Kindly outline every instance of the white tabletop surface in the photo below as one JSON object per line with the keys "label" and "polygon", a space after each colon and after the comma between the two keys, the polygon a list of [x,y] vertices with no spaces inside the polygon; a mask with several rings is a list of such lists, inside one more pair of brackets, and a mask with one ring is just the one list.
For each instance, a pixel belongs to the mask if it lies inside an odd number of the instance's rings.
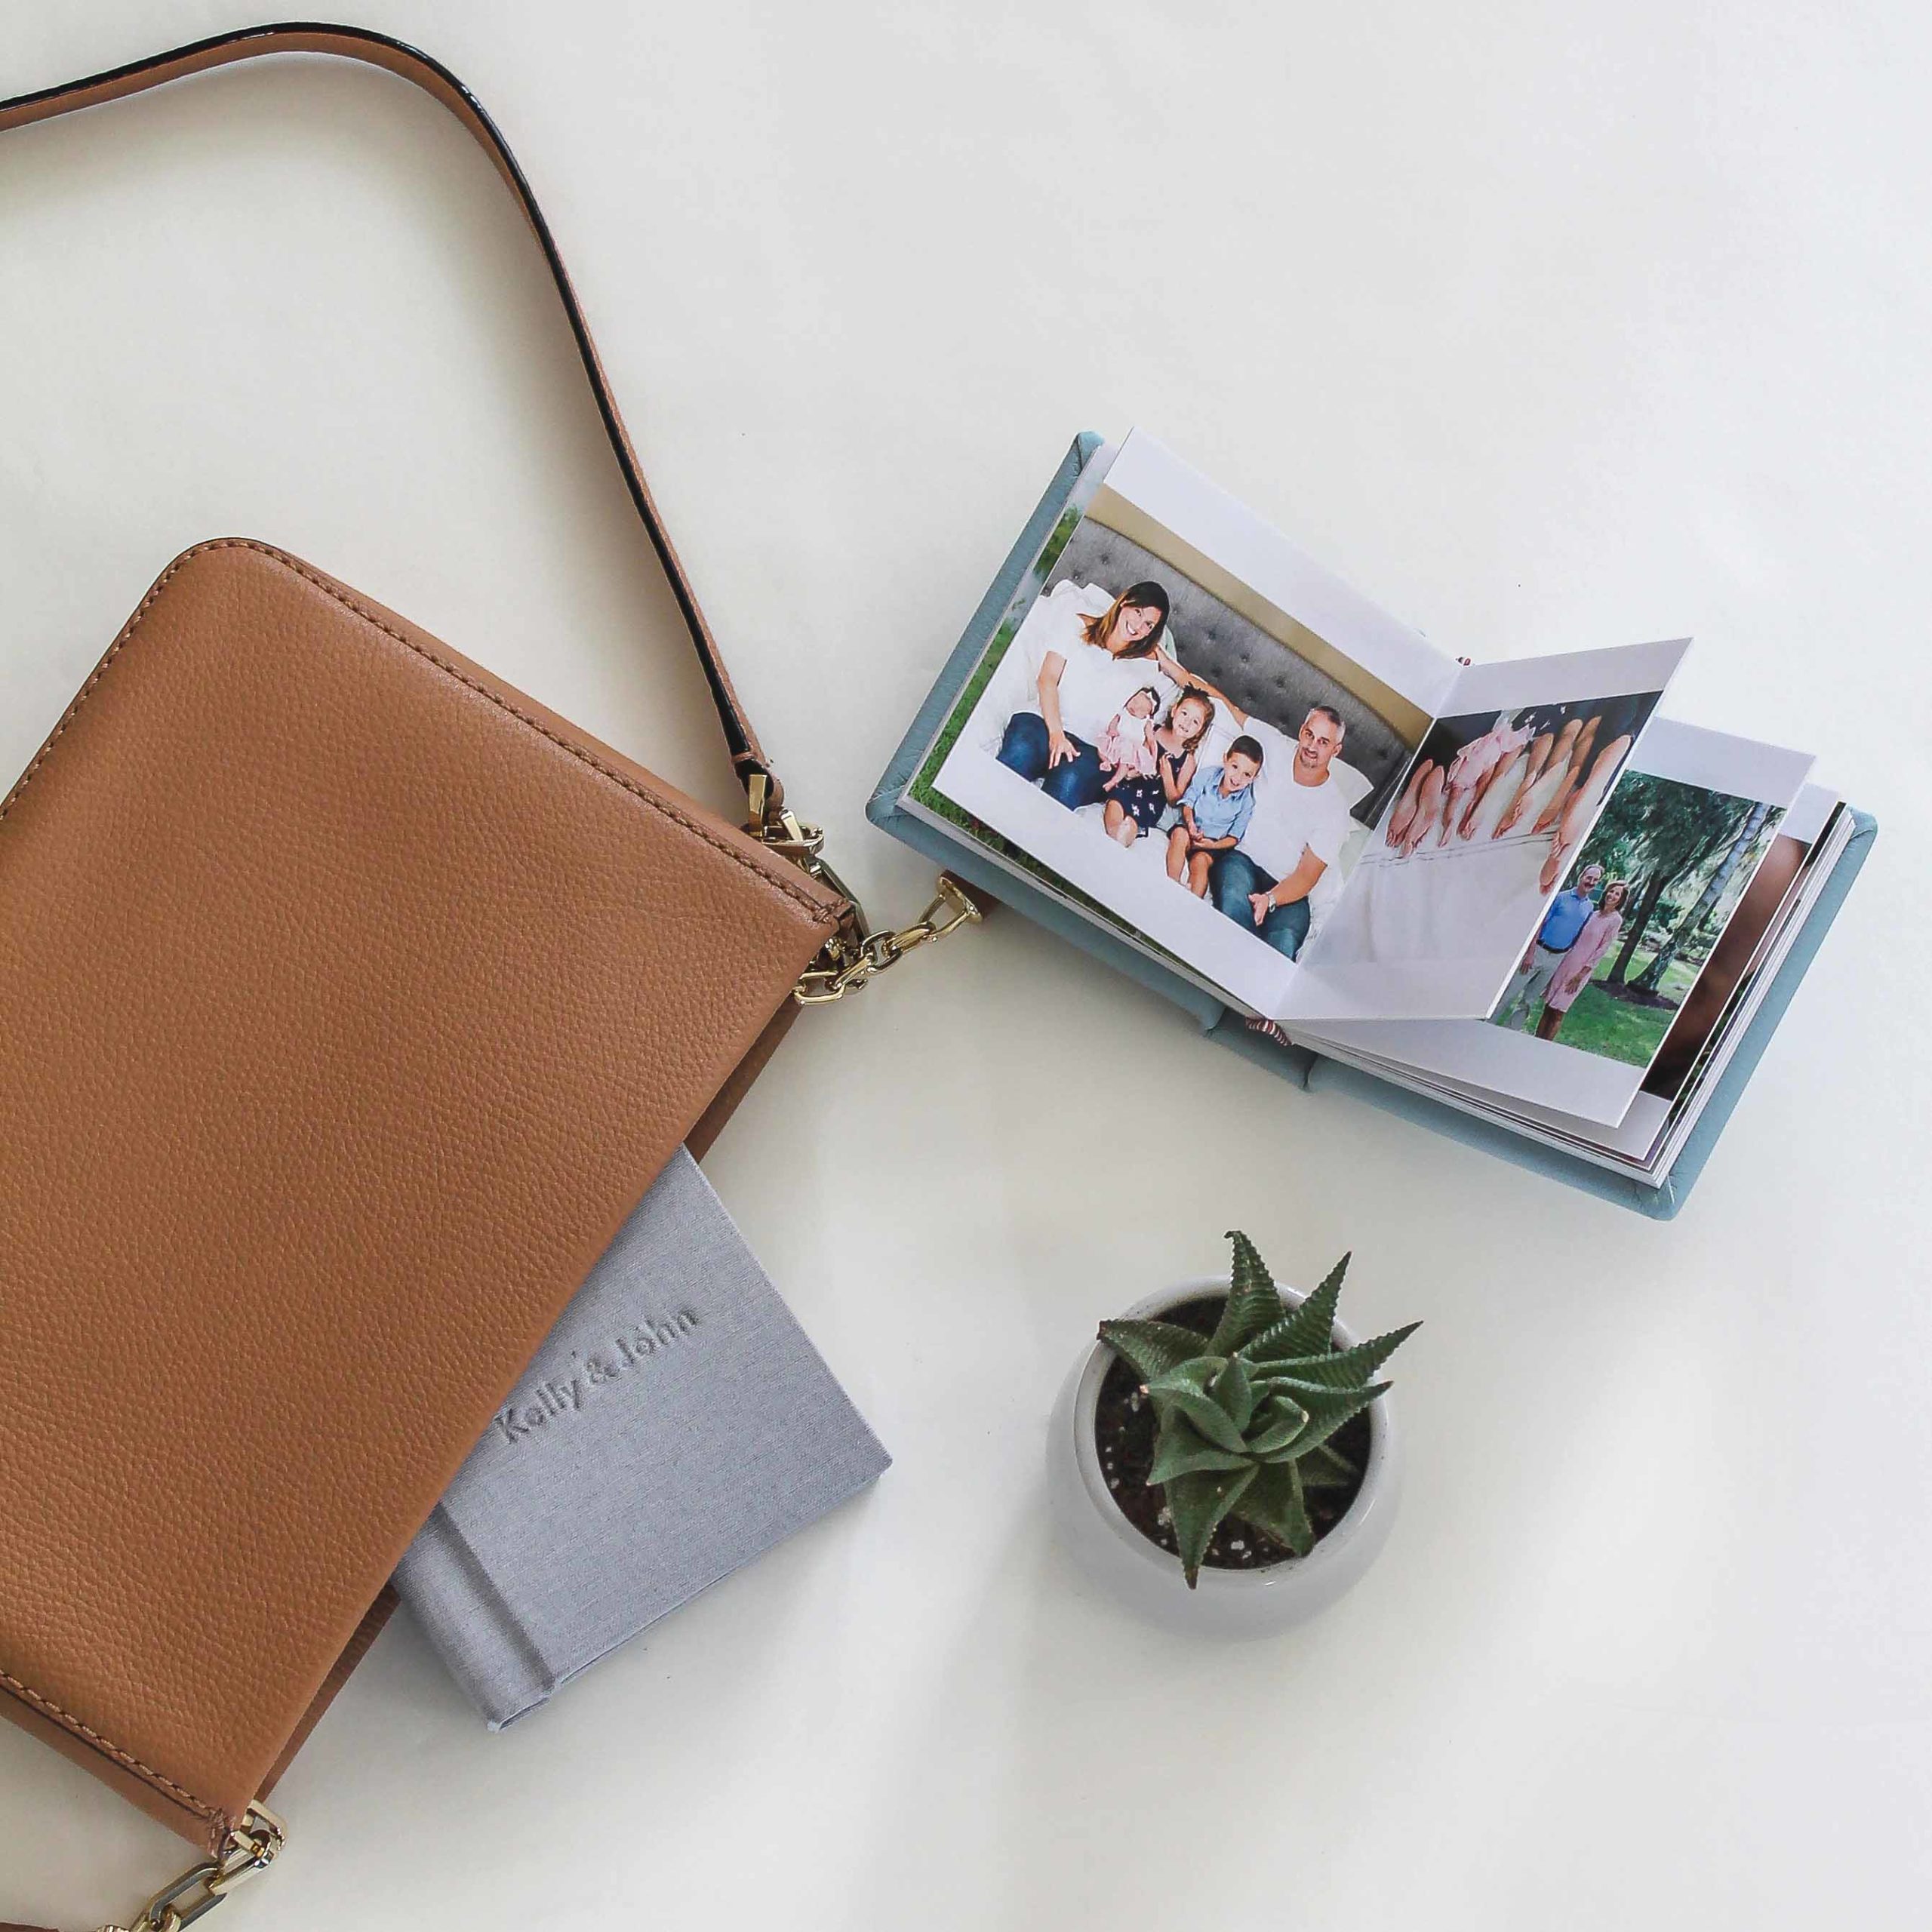
{"label": "white tabletop surface", "polygon": [[[1195,1040],[1178,1014],[1011,917],[802,1024],[709,1164],[755,1247],[898,1460],[875,1493],[675,1617],[510,1735],[487,1737],[406,1620],[385,1635],[279,1790],[295,1834],[281,1871],[217,1927],[758,1927],[1515,1928],[1918,1927],[1932,1876],[1926,1174],[1927,896],[1906,883],[1927,843],[1932,157],[1922,8],[1706,0],[1611,8],[1099,5],[605,5],[364,0],[357,16],[438,52],[496,112],[547,203],[671,524],[777,762],[876,909],[915,912],[931,869],[864,823],[864,797],[1074,431],[1143,424],[1451,651],[1490,657],[1694,632],[1678,715],[1807,746],[1885,833],[1682,1220],[1655,1226],[1334,1095],[1311,1098]],[[162,565],[209,534],[259,534],[352,582],[672,777],[728,801],[709,725],[532,251],[489,169],[440,112],[391,78],[308,60],[215,77],[0,142],[0,765],[17,770]],[[1395,1365],[1411,1480],[1389,1549],[1352,1598],[1297,1636],[1229,1651],[1158,1635],[1084,1587],[1051,1540],[1040,1475],[1048,1404],[1098,1316],[1217,1259],[1233,1224],[1303,1281],[1351,1246],[1357,1323],[1426,1322]],[[0,1911],[71,1926],[134,1907],[181,1847],[21,1732],[0,1725]],[[3,0],[0,93],[51,82],[248,19],[235,5]],[[1091,1097],[1095,1074],[1139,1054],[1176,1151],[1161,1158]]]}

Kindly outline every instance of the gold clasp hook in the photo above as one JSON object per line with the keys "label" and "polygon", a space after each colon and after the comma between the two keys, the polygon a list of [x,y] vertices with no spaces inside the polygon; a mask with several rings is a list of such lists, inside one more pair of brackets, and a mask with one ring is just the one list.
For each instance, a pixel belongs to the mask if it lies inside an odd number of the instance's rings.
{"label": "gold clasp hook", "polygon": [[854,937],[836,934],[794,986],[793,998],[801,1004],[823,1004],[836,1001],[855,991],[917,947],[942,939],[962,924],[980,921],[982,911],[954,877],[943,872],[939,875],[937,894],[918,921],[904,928],[881,933],[862,930]]}
{"label": "gold clasp hook", "polygon": [[751,812],[749,829],[761,841],[839,893],[851,906],[848,917],[804,972],[793,989],[793,998],[801,1004],[831,1004],[859,989],[912,949],[946,937],[963,924],[980,921],[983,911],[958,879],[947,872],[939,874],[936,896],[918,921],[896,931],[875,932],[855,895],[821,856],[825,837],[822,828],[801,820],[783,805],[774,808],[770,780],[761,772],[752,774],[749,786]]}
{"label": "gold clasp hook", "polygon": [[278,1816],[260,1803],[251,1804],[242,1823],[231,1831],[220,1857],[202,1860],[151,1897],[129,1928],[103,1927],[102,1932],[183,1932],[224,1900],[232,1889],[272,1866],[284,1846],[287,1829]]}

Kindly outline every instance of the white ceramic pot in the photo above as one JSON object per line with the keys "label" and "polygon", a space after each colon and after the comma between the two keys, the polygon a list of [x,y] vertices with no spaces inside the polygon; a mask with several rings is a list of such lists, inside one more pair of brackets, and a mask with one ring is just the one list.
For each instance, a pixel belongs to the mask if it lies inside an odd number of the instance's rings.
{"label": "white ceramic pot", "polygon": [[[1371,1443],[1361,1487],[1349,1511],[1304,1556],[1250,1571],[1202,1567],[1195,1589],[1187,1589],[1177,1557],[1146,1538],[1116,1505],[1100,1466],[1094,1428],[1100,1389],[1115,1355],[1098,1342],[1070,1374],[1055,1404],[1050,1426],[1048,1458],[1048,1497],[1062,1540],[1084,1569],[1142,1616],[1176,1630],[1234,1641],[1263,1638],[1309,1620],[1335,1601],[1363,1575],[1386,1541],[1398,1500],[1398,1438],[1387,1395],[1367,1408]],[[1126,1312],[1131,1318],[1158,1318],[1179,1303],[1228,1291],[1223,1276],[1200,1278],[1140,1301]],[[1358,1339],[1338,1320],[1333,1331],[1340,1346],[1352,1346]],[[1284,1303],[1292,1308],[1303,1298],[1298,1291],[1282,1291]]]}

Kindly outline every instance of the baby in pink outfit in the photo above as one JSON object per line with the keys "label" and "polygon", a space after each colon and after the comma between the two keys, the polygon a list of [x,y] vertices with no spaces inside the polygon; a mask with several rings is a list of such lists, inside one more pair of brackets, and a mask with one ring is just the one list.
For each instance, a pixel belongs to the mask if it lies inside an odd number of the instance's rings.
{"label": "baby in pink outfit", "polygon": [[1103,789],[1111,791],[1125,778],[1153,776],[1156,769],[1156,752],[1152,740],[1152,721],[1159,707],[1160,695],[1151,685],[1136,691],[1110,720],[1101,734],[1097,748],[1100,761],[1111,771]]}
{"label": "baby in pink outfit", "polygon": [[1488,782],[1509,765],[1530,742],[1534,731],[1527,713],[1521,714],[1525,721],[1515,723],[1516,713],[1500,713],[1489,731],[1463,746],[1451,761],[1445,775],[1446,807],[1437,844],[1445,844],[1460,817],[1461,836],[1469,837],[1474,807]]}

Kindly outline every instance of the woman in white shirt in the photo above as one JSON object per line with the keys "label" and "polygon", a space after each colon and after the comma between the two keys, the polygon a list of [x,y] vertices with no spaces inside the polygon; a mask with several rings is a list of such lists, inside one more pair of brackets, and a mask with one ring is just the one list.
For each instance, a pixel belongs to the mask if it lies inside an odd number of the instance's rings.
{"label": "woman in white shirt", "polygon": [[[1150,662],[1173,684],[1180,682],[1180,668],[1161,647],[1169,611],[1168,595],[1159,583],[1143,580],[1109,599],[1098,587],[1063,585],[1029,614],[1052,624],[1035,685],[1037,708],[1016,711],[1008,721],[997,756],[1002,763],[1072,811],[1103,798],[1105,777],[1097,746],[1109,720],[1138,689],[1149,685]],[[1173,693],[1161,691],[1163,706]]]}

